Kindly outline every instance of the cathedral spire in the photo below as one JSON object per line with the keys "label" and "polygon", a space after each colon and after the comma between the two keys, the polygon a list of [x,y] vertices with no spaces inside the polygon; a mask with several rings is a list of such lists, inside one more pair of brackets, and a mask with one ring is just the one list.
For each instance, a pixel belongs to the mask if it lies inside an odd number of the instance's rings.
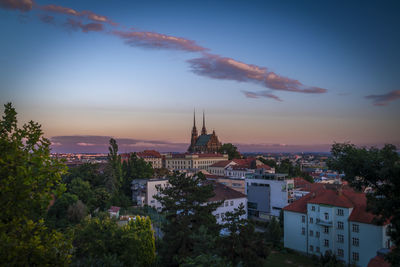
{"label": "cathedral spire", "polygon": [[204,109],[203,112],[203,125],[201,133],[202,135],[206,135],[207,133],[205,125],[205,118]]}
{"label": "cathedral spire", "polygon": [[194,116],[193,125],[195,128],[196,123],[195,118],[195,108],[194,111]]}

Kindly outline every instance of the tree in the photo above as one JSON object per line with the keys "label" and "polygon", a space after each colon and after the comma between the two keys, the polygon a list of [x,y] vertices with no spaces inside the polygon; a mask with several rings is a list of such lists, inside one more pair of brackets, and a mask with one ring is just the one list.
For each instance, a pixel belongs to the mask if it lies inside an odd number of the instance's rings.
{"label": "tree", "polygon": [[109,142],[110,146],[109,148],[108,159],[108,168],[109,174],[106,181],[106,186],[112,194],[113,193],[117,191],[118,191],[122,181],[122,172],[121,157],[118,153],[118,147],[117,143],[115,139],[111,138]]}
{"label": "tree", "polygon": [[368,187],[372,188],[372,192],[367,194],[367,209],[377,216],[376,223],[382,223],[389,220],[391,224],[389,228],[389,233],[394,246],[388,256],[388,260],[395,265],[400,262],[400,157],[395,146],[388,144],[381,149],[371,147],[370,149],[364,148],[359,148],[352,144],[344,143],[336,143],[332,145],[331,152],[332,156],[328,163],[329,168],[345,173],[344,180],[348,181],[350,185],[354,187],[358,190]]}
{"label": "tree", "polygon": [[228,154],[228,156],[229,160],[236,159],[242,158],[241,157],[241,156],[237,149],[237,147],[230,143],[226,143],[222,145],[218,151],[219,153]]}
{"label": "tree", "polygon": [[256,158],[263,163],[273,168],[277,167],[276,166],[276,161],[272,159],[267,159],[260,157]]}
{"label": "tree", "polygon": [[66,170],[66,166],[56,159],[50,158],[50,141],[43,137],[43,133],[39,124],[31,121],[18,129],[17,122],[17,113],[10,102],[5,107],[4,115],[0,121],[0,204],[2,208],[0,215],[0,263],[10,266],[68,265],[70,258],[71,241],[59,232],[47,228],[43,220],[50,202],[54,196],[58,196],[65,190],[65,186],[61,183],[61,176]]}
{"label": "tree", "polygon": [[131,153],[129,158],[127,162],[122,165],[123,175],[123,179],[121,189],[126,196],[131,197],[132,192],[131,189],[131,184],[132,180],[137,179],[148,179],[153,177],[154,171],[151,164],[145,161],[141,158],[137,157],[136,153]]}
{"label": "tree", "polygon": [[269,254],[269,247],[265,244],[261,234],[255,232],[255,227],[242,217],[246,212],[242,203],[240,206],[232,212],[225,212],[224,226],[230,235],[222,236],[219,242],[222,250],[222,256],[226,257],[230,261],[233,266],[263,266]]}
{"label": "tree", "polygon": [[159,194],[154,197],[162,204],[166,220],[162,227],[164,235],[161,248],[159,252],[161,256],[164,265],[175,266],[183,262],[185,258],[193,256],[193,252],[196,241],[193,237],[199,230],[202,226],[206,228],[208,233],[212,235],[218,235],[219,229],[214,216],[212,212],[216,210],[220,203],[212,203],[208,202],[210,198],[214,196],[213,185],[207,182],[204,176],[198,175],[192,177],[188,177],[184,174],[175,174],[169,178],[169,185],[166,187],[156,187]]}
{"label": "tree", "polygon": [[150,219],[138,216],[133,220],[129,221],[127,225],[120,227],[114,219],[110,219],[108,215],[91,218],[87,218],[79,225],[74,229],[74,244],[75,248],[74,257],[74,264],[80,266],[87,266],[91,264],[98,266],[109,266],[110,260],[114,260],[114,266],[151,266],[155,259],[155,243]]}
{"label": "tree", "polygon": [[65,229],[72,224],[68,216],[68,208],[73,205],[78,201],[78,197],[76,195],[66,192],[68,193],[65,193],[55,200],[54,204],[50,207],[47,214],[46,221],[47,225],[55,229],[59,229],[60,230]]}
{"label": "tree", "polygon": [[274,218],[276,217],[272,217],[272,218],[269,222],[267,229],[265,233],[266,240],[271,243],[274,247],[278,247],[280,245],[283,234],[282,229],[279,222]]}

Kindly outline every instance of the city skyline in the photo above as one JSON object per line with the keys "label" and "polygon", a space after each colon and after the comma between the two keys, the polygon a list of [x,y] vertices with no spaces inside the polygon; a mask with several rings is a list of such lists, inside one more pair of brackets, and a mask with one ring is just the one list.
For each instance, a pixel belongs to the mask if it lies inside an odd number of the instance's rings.
{"label": "city skyline", "polygon": [[400,144],[400,125],[397,118],[400,113],[400,70],[398,66],[400,38],[396,32],[400,23],[397,14],[399,9],[396,1],[378,2],[356,2],[334,1],[321,3],[312,1],[271,2],[267,1],[241,2],[191,2],[175,1],[167,3],[161,1],[135,2],[114,1],[110,3],[89,1],[82,3],[63,1],[22,1],[0,0],[0,15],[4,22],[0,27],[6,38],[0,44],[0,61],[5,70],[0,75],[2,104],[12,102],[19,114],[20,123],[33,120],[42,124],[45,135],[51,138],[55,152],[107,152],[108,138],[113,137],[119,141],[121,152],[142,150],[148,148],[163,151],[185,151],[189,143],[194,107],[199,115],[205,109],[208,132],[215,129],[222,143],[234,143],[243,152],[275,152],[328,151],[333,142],[348,142],[369,146],[387,143]]}

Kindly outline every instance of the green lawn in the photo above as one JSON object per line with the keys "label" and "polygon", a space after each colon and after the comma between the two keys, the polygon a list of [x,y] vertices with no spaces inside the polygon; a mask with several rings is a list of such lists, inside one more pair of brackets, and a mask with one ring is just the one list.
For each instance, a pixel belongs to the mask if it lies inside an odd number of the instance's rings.
{"label": "green lawn", "polygon": [[307,267],[314,266],[313,261],[309,257],[295,253],[284,253],[276,251],[272,251],[268,258],[266,266],[277,267],[286,266]]}

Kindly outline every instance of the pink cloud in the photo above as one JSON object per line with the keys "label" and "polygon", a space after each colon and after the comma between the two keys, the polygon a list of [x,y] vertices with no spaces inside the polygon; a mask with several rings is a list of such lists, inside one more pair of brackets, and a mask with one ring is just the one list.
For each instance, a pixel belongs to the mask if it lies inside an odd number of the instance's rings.
{"label": "pink cloud", "polygon": [[205,51],[207,49],[198,45],[197,45],[195,41],[182,38],[153,32],[125,31],[113,31],[112,33],[117,36],[125,40],[127,44],[132,46],[136,46],[155,49],[166,49],[181,50],[191,52]]}
{"label": "pink cloud", "polygon": [[367,99],[371,99],[373,103],[373,105],[378,106],[385,106],[389,104],[389,103],[398,99],[400,99],[400,90],[395,90],[385,94],[379,95],[369,95],[364,97]]}
{"label": "pink cloud", "polygon": [[256,65],[248,64],[232,59],[233,58],[222,57],[218,55],[208,54],[204,53],[203,57],[188,60],[189,63],[193,72],[199,75],[205,76],[216,79],[220,79],[233,80],[241,82],[255,82],[260,84],[269,89],[303,93],[325,93],[327,90],[323,88],[306,86],[297,80],[278,75],[275,73],[270,71],[265,67],[261,67]]}
{"label": "pink cloud", "polygon": [[281,99],[277,96],[268,91],[255,92],[247,91],[242,91],[244,95],[248,98],[259,98],[263,97],[266,98],[270,98],[280,102],[282,102],[282,99]]}
{"label": "pink cloud", "polygon": [[66,23],[65,24],[66,26],[72,28],[70,29],[76,30],[80,29],[84,32],[86,33],[90,31],[103,31],[103,24],[99,23],[92,23],[84,24],[79,21],[78,21],[71,19],[68,18]]}
{"label": "pink cloud", "polygon": [[34,4],[34,1],[32,0],[0,0],[0,7],[7,9],[10,9],[24,11],[26,12],[31,10]]}
{"label": "pink cloud", "polygon": [[102,15],[99,15],[91,11],[82,11],[80,12],[74,9],[66,7],[54,5],[45,5],[47,6],[42,6],[41,9],[47,11],[52,12],[69,15],[79,17],[85,17],[89,19],[90,20],[97,22],[101,22],[108,23],[114,26],[118,25],[107,17]]}

